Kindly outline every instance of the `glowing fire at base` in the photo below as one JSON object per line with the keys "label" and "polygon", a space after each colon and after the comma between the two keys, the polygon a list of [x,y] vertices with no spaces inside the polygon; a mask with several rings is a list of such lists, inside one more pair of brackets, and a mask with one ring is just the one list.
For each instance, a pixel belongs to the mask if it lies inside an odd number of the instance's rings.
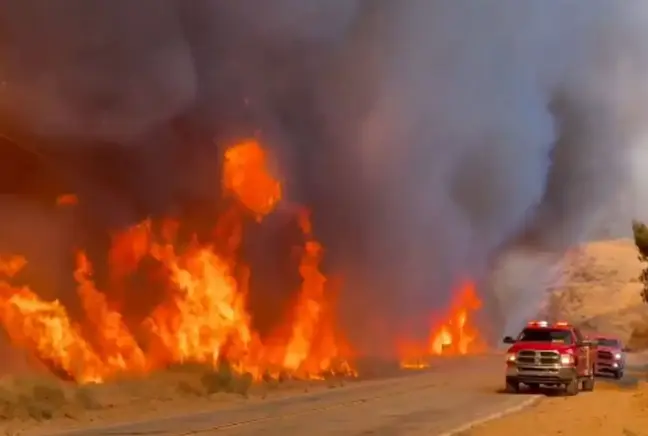
{"label": "glowing fire at base", "polygon": [[468,281],[457,291],[450,307],[443,317],[442,321],[434,326],[431,330],[428,343],[425,347],[415,347],[419,350],[414,357],[411,352],[406,352],[401,363],[401,367],[407,369],[423,369],[429,366],[428,357],[433,356],[463,355],[483,352],[485,348],[484,342],[472,320],[472,315],[482,307],[473,283]]}
{"label": "glowing fire at base", "polygon": [[183,248],[176,239],[180,223],[167,221],[158,230],[152,221],[144,222],[116,236],[110,255],[113,283],[119,285],[129,279],[145,257],[155,262],[163,279],[150,284],[154,291],[164,293],[164,298],[141,323],[131,326],[108,297],[115,291],[106,294],[96,289],[92,277],[92,266],[83,252],[78,253],[75,277],[85,317],[81,321],[73,322],[61,302],[44,302],[29,288],[15,288],[10,285],[11,277],[24,266],[25,260],[16,256],[0,260],[0,321],[13,343],[26,349],[58,374],[81,383],[101,382],[123,373],[144,373],[176,363],[192,362],[216,365],[226,362],[235,370],[249,373],[256,379],[281,373],[303,378],[318,378],[328,372],[356,375],[349,365],[343,340],[335,329],[327,282],[319,267],[324,249],[313,236],[308,212],[302,211],[298,219],[306,241],[301,250],[300,274],[302,285],[292,318],[288,321],[287,336],[278,334],[265,344],[253,329],[246,307],[249,269],[239,261],[238,251],[243,237],[244,216],[252,214],[259,221],[274,209],[282,195],[280,183],[268,173],[265,152],[256,141],[247,141],[227,150],[223,172],[225,196],[233,200],[230,209],[223,213],[214,229],[214,246],[194,242]]}
{"label": "glowing fire at base", "polygon": [[438,328],[434,329],[431,336],[430,347],[431,354],[438,355],[446,354],[461,355],[483,351],[483,343],[480,338],[476,327],[469,322],[469,315],[478,311],[481,307],[481,302],[478,297],[473,283],[470,282],[463,285],[452,304],[445,321]]}

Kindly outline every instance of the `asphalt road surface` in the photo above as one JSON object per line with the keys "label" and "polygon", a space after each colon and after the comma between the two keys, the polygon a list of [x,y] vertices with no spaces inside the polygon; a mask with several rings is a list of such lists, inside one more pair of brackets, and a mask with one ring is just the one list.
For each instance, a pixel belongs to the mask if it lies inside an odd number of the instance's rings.
{"label": "asphalt road surface", "polygon": [[353,383],[342,388],[272,400],[250,400],[247,404],[223,408],[213,412],[171,417],[160,420],[114,425],[56,433],[57,436],[104,436],[231,435],[236,436],[302,434],[312,436],[337,434],[354,435],[441,435],[464,424],[521,404],[529,400],[529,395],[510,395],[502,393],[504,363],[501,354],[448,360],[441,359],[429,369],[394,378]]}

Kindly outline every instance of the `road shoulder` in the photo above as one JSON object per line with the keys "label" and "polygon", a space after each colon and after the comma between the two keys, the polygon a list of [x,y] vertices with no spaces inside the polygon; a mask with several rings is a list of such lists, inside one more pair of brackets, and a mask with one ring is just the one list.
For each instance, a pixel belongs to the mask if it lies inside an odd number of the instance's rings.
{"label": "road shoulder", "polygon": [[577,397],[547,396],[534,405],[520,412],[470,428],[459,434],[463,436],[500,436],[524,434],[530,436],[586,434],[590,436],[607,436],[611,435],[640,436],[648,435],[648,383],[642,382],[628,386],[601,380],[593,393],[580,393]]}

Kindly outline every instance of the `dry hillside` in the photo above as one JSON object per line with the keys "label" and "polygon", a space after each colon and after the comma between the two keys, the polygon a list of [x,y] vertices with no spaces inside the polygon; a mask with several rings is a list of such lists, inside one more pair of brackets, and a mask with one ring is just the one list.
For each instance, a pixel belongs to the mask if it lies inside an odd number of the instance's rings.
{"label": "dry hillside", "polygon": [[628,342],[632,348],[648,348],[648,305],[642,302],[640,295],[641,285],[638,280],[641,266],[637,258],[636,248],[631,240],[627,239],[606,241],[597,241],[583,246],[569,255],[564,264],[564,275],[559,286],[552,289],[547,309],[552,317],[568,320],[580,325],[587,330],[616,335]]}

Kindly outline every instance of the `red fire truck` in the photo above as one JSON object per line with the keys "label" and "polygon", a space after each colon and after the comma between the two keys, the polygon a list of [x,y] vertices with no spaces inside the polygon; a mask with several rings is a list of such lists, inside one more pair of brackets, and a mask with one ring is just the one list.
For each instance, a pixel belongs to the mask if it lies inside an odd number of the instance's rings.
{"label": "red fire truck", "polygon": [[514,338],[508,336],[504,338],[504,343],[511,345],[507,352],[506,359],[506,389],[510,392],[519,392],[521,385],[525,385],[532,389],[537,388],[541,385],[563,387],[567,395],[577,395],[580,390],[587,391],[592,391],[595,385],[596,353],[596,341],[586,338],[579,329],[565,322],[551,324],[545,321],[532,321]]}

